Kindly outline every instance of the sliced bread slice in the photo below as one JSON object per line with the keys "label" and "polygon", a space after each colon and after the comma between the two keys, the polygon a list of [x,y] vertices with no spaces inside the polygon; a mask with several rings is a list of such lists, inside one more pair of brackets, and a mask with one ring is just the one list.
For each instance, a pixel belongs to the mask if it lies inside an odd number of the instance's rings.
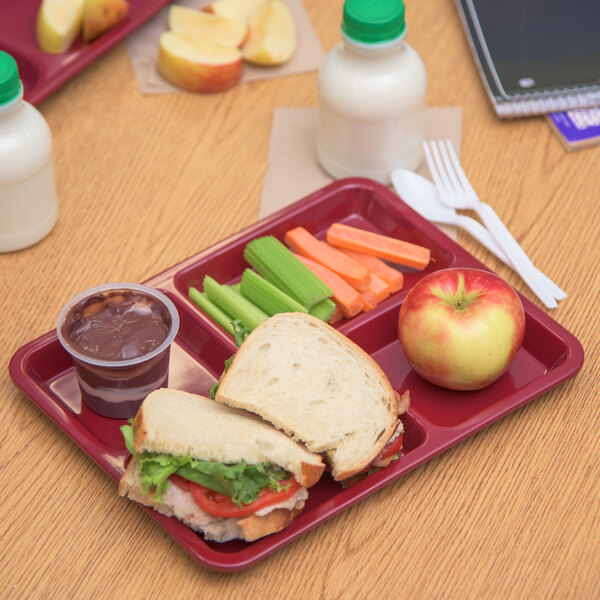
{"label": "sliced bread slice", "polygon": [[332,464],[332,475],[337,480],[343,480],[365,469],[378,455],[398,425],[397,397],[389,381],[377,363],[361,348],[331,326],[310,315],[299,313],[282,313],[269,318],[254,330],[241,345],[226,373],[222,376],[216,395],[216,401],[258,414],[294,439],[301,441],[313,452],[326,452]]}

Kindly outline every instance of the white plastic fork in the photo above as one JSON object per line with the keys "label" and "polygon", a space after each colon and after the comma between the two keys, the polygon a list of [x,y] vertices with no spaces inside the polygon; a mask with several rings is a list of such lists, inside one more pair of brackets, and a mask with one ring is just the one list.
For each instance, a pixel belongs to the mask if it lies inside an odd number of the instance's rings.
{"label": "white plastic fork", "polygon": [[[501,260],[513,269],[513,266],[509,259],[486,228],[480,222],[473,218],[459,213],[454,209],[440,200],[437,188],[430,180],[415,172],[405,169],[397,169],[392,172],[392,182],[396,191],[402,200],[422,216],[432,222],[458,226],[464,229]],[[537,269],[537,276],[545,282],[557,300],[565,298],[566,294],[543,273]]]}
{"label": "white plastic fork", "polygon": [[480,201],[468,180],[460,164],[450,140],[436,142],[432,141],[423,143],[426,159],[441,200],[449,206],[459,209],[469,209],[475,211],[480,217],[492,236],[505,252],[513,267],[531,289],[548,308],[557,308],[557,300],[561,300],[567,297],[566,293],[544,275],[540,276],[540,271],[535,267],[501,220],[491,206]]}

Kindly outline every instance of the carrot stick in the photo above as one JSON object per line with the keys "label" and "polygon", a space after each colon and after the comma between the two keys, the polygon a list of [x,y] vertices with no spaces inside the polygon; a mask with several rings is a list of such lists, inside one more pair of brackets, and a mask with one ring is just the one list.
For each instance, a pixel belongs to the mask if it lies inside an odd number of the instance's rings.
{"label": "carrot stick", "polygon": [[370,271],[378,276],[388,283],[391,293],[394,293],[403,287],[403,281],[404,277],[402,272],[390,266],[378,257],[351,250],[345,249],[342,251],[355,260],[367,267]]}
{"label": "carrot stick", "polygon": [[[372,309],[389,296],[391,292],[390,287],[384,280],[371,271],[367,286],[364,290],[358,290],[363,301],[363,310],[367,311]],[[324,245],[329,245],[325,242],[320,242]],[[350,286],[354,287],[351,282],[350,281]]]}
{"label": "carrot stick", "polygon": [[336,308],[334,313],[328,322],[331,326],[332,325],[341,320],[344,316],[340,307],[336,305]]}
{"label": "carrot stick", "polygon": [[339,250],[319,240],[302,227],[297,227],[285,233],[285,241],[295,252],[313,260],[328,268],[336,273],[359,291],[366,289],[368,285],[369,273],[368,269],[350,258]]}
{"label": "carrot stick", "polygon": [[360,293],[363,300],[364,306],[363,310],[366,311],[373,309],[381,302],[389,296],[391,292],[388,283],[371,271],[371,277],[369,281],[369,287],[361,292]]}
{"label": "carrot stick", "polygon": [[391,292],[389,284],[375,273],[371,272],[371,276],[369,280],[369,284],[367,288],[364,292],[368,292],[372,293],[374,298],[377,303],[379,303],[386,299],[390,294]]}
{"label": "carrot stick", "polygon": [[332,223],[327,232],[327,242],[333,246],[357,251],[376,256],[385,260],[422,270],[430,263],[430,249],[421,246],[393,238],[339,223]]}
{"label": "carrot stick", "polygon": [[363,311],[367,312],[371,310],[377,306],[378,302],[374,294],[371,290],[365,290],[360,293],[363,303]]}
{"label": "carrot stick", "polygon": [[360,312],[363,308],[363,302],[360,293],[351,286],[341,277],[326,267],[306,257],[299,254],[294,255],[302,262],[332,290],[333,294],[332,298],[345,317],[350,318]]}

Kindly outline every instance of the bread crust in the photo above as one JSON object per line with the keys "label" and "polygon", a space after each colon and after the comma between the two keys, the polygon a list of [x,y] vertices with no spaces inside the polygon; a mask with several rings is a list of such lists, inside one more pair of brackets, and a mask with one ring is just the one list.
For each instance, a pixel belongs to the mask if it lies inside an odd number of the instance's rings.
{"label": "bread crust", "polygon": [[260,538],[282,530],[289,526],[301,513],[301,509],[296,508],[291,510],[283,509],[276,509],[263,516],[252,515],[248,517],[238,520],[238,524],[242,529],[244,533],[244,539],[247,541],[253,541]]}
{"label": "bread crust", "polygon": [[343,481],[364,471],[381,452],[389,439],[395,431],[398,425],[400,420],[398,419],[389,426],[380,438],[379,442],[373,447],[373,451],[358,465],[351,469],[341,470],[336,467],[334,457],[334,463],[332,467],[332,475],[335,481]]}
{"label": "bread crust", "polygon": [[297,481],[302,485],[307,488],[312,486],[317,483],[320,479],[325,468],[325,465],[316,465],[303,462],[301,464],[301,477]]}
{"label": "bread crust", "polygon": [[[301,514],[301,508],[297,507],[291,510],[280,508],[276,509],[262,516],[253,515],[236,519],[223,519],[236,522],[240,529],[241,535],[237,538],[249,542],[282,530],[291,524]],[[168,504],[157,501],[152,493],[143,493],[140,486],[140,481],[137,475],[138,461],[133,456],[119,482],[118,494],[151,508],[164,515],[177,518],[173,510]],[[204,530],[181,518],[185,525],[200,533],[205,534]]]}
{"label": "bread crust", "polygon": [[135,417],[132,425],[134,434],[134,447],[137,452],[140,453],[144,450],[144,447],[148,432],[145,423],[145,419],[144,404],[142,403]]}

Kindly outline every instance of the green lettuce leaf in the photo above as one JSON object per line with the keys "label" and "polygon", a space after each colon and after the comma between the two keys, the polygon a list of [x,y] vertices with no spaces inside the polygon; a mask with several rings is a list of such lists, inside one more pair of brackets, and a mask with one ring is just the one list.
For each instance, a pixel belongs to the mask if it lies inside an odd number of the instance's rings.
{"label": "green lettuce leaf", "polygon": [[212,490],[230,497],[238,507],[256,500],[261,491],[267,487],[275,492],[286,488],[278,482],[290,478],[290,473],[281,468],[266,462],[248,465],[245,461],[231,465],[194,459],[189,456],[177,456],[147,452],[137,453],[133,447],[133,427],[129,424],[121,428],[128,450],[138,458],[142,490],[145,494],[154,488],[154,496],[158,501],[162,501],[162,496],[169,487],[168,479],[170,475],[175,474]]}
{"label": "green lettuce leaf", "polygon": [[[241,324],[241,320],[237,319],[232,321],[234,339],[236,347],[240,347],[242,343],[250,333],[249,329]],[[209,397],[214,400],[219,386],[218,382],[212,386],[209,391]],[[225,373],[228,369],[235,356],[235,353],[224,361],[225,368],[224,369]]]}
{"label": "green lettuce leaf", "polygon": [[235,345],[239,348],[244,340],[249,336],[250,330],[241,323],[241,320],[237,319],[232,322],[234,339]]}
{"label": "green lettuce leaf", "polygon": [[122,426],[120,429],[123,435],[125,441],[126,447],[131,454],[135,456],[138,455],[134,448],[134,434],[132,425],[134,420],[131,417],[128,421],[128,425]]}

